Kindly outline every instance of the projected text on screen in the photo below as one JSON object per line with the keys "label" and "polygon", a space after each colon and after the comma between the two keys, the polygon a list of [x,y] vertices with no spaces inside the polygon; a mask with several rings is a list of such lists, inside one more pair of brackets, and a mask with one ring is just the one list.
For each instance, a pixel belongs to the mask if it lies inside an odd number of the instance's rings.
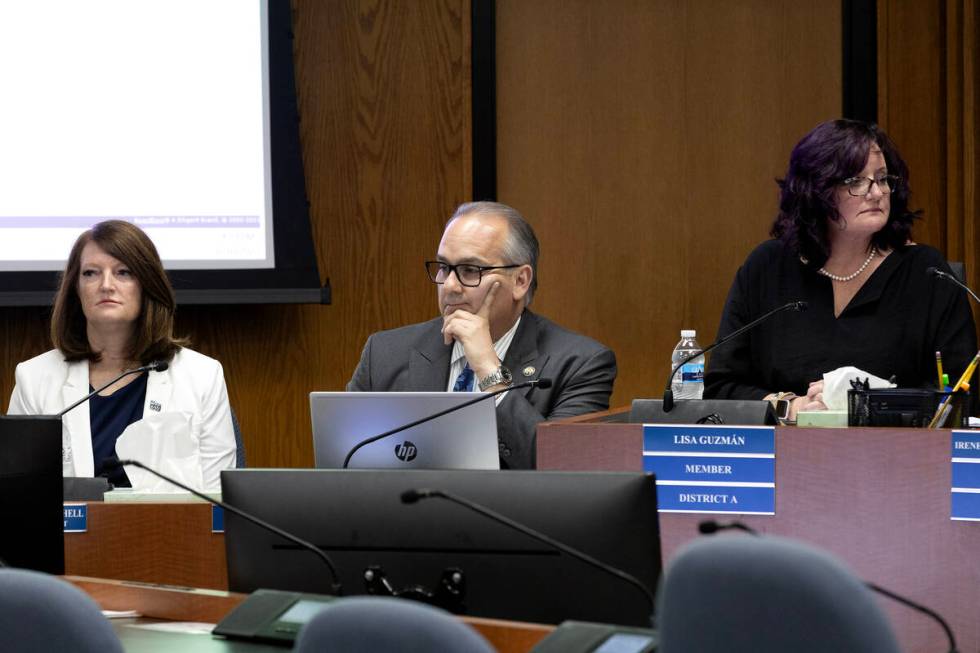
{"label": "projected text on screen", "polygon": [[4,91],[0,117],[0,270],[60,270],[77,235],[94,223],[106,219],[128,220],[144,229],[154,241],[168,269],[273,268],[266,3],[259,0],[36,0],[30,2],[0,3],[0,82]]}

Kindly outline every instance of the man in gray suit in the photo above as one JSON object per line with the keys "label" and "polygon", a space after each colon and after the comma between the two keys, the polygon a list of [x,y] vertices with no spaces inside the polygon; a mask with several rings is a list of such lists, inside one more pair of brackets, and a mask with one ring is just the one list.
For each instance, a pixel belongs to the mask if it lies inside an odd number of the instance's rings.
{"label": "man in gray suit", "polygon": [[478,202],[461,205],[447,224],[435,260],[425,263],[429,276],[437,286],[441,316],[431,321],[373,334],[368,340],[347,391],[493,391],[540,377],[552,379],[551,388],[521,388],[498,395],[496,408],[501,466],[507,468],[535,468],[536,425],[542,421],[607,409],[617,371],[614,353],[596,341],[562,328],[527,309],[537,285],[536,270],[539,247],[532,228],[515,209],[500,203]]}

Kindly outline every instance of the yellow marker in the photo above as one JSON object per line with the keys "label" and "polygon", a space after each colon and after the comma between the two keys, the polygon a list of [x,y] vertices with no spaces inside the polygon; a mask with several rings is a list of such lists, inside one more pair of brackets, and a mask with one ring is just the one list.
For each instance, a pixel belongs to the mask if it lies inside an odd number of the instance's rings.
{"label": "yellow marker", "polygon": [[964,383],[968,383],[977,367],[980,362],[980,352],[978,352],[976,356],[972,360],[952,391],[954,392],[958,391]]}
{"label": "yellow marker", "polygon": [[936,361],[938,381],[938,389],[940,392],[944,392],[943,376],[942,359],[940,351],[936,351],[935,355],[936,357]]}

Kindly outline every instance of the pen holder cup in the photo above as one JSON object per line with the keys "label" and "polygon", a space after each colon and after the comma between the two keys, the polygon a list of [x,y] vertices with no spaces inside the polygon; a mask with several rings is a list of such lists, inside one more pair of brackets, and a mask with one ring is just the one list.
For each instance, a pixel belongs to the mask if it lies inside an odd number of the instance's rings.
{"label": "pen holder cup", "polygon": [[971,403],[970,393],[964,392],[950,393],[921,389],[888,388],[869,390],[848,390],[848,426],[869,426],[926,428],[942,405],[942,416],[936,428],[963,428],[967,426]]}

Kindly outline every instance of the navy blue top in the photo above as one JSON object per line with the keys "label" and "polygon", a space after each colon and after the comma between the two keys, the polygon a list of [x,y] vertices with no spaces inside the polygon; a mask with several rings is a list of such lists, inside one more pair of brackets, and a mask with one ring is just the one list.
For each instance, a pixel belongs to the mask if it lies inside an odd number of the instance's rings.
{"label": "navy blue top", "polygon": [[131,483],[123,469],[104,471],[104,461],[117,458],[115,448],[117,439],[129,425],[142,419],[147,383],[147,374],[139,374],[138,378],[109,396],[94,395],[90,401],[90,425],[92,436],[94,467],[94,476],[105,476],[116,487],[131,487]]}

